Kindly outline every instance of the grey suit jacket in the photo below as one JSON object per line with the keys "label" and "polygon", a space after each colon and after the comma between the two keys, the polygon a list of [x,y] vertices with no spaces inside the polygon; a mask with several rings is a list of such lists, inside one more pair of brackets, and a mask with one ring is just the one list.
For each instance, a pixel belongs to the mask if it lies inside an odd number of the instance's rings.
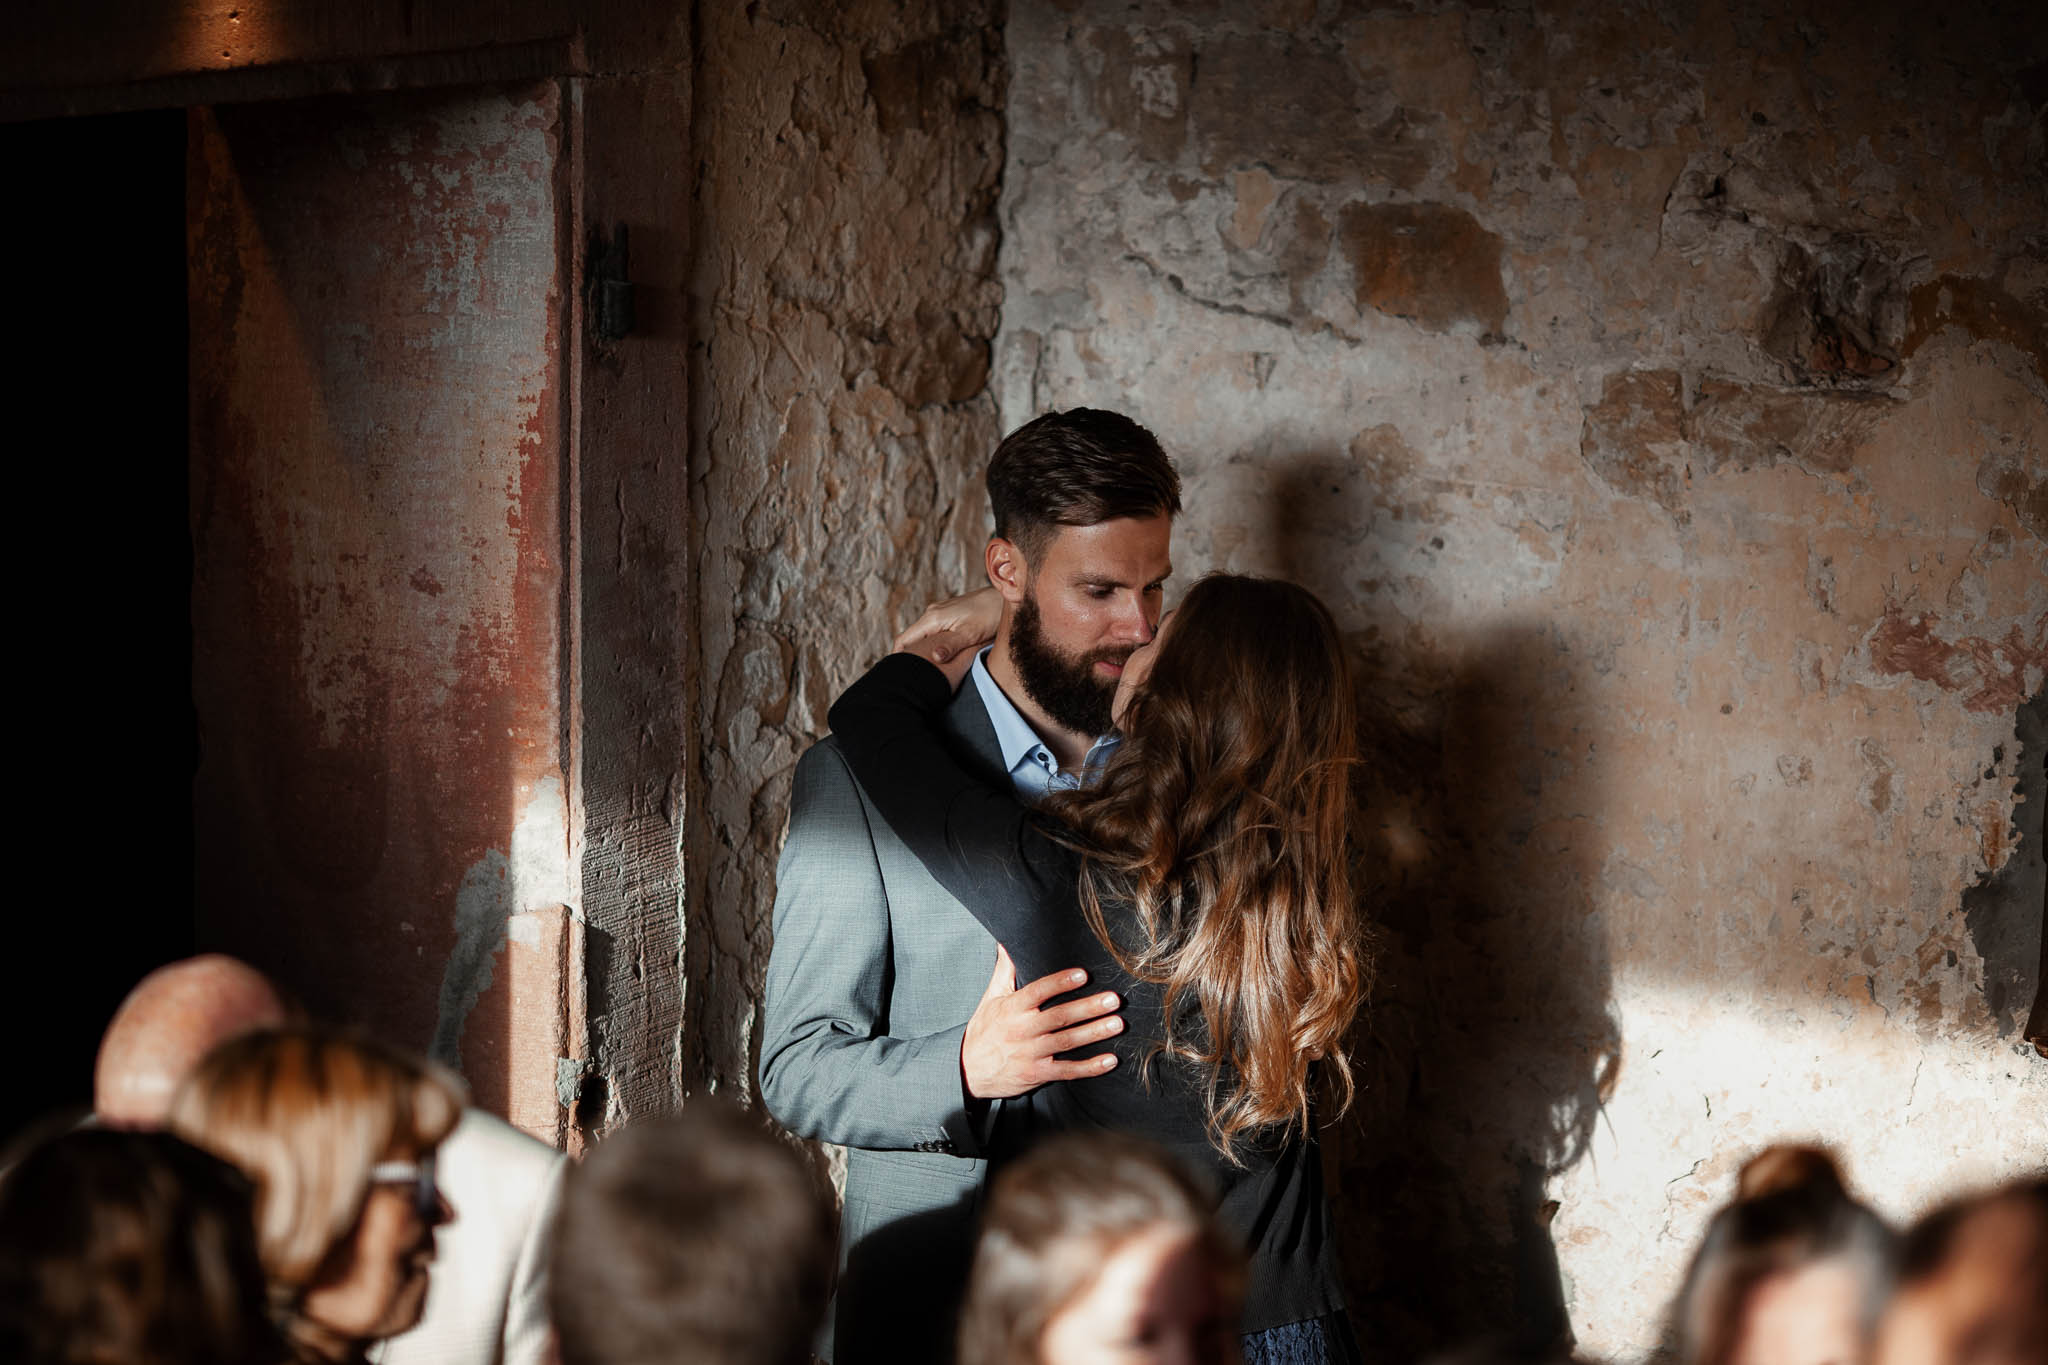
{"label": "grey suit jacket", "polygon": [[[966,1274],[984,1170],[981,1134],[967,1112],[959,1061],[963,1032],[994,967],[996,942],[894,836],[852,777],[830,737],[805,752],[795,771],[787,839],[778,868],[760,1067],[761,1092],[770,1111],[791,1132],[849,1147],[841,1237],[841,1277],[823,1352],[837,1365],[950,1359],[954,1308]],[[1003,781],[999,747],[977,689],[964,686],[945,716],[961,758]]]}

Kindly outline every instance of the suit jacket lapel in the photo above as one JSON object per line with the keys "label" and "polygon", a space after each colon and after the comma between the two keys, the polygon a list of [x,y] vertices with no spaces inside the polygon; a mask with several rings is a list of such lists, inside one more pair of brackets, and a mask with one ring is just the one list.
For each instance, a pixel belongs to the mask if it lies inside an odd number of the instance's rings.
{"label": "suit jacket lapel", "polygon": [[987,780],[1007,788],[1009,779],[1003,767],[1000,744],[978,689],[969,678],[958,688],[953,701],[942,715],[944,729],[954,742],[956,756]]}

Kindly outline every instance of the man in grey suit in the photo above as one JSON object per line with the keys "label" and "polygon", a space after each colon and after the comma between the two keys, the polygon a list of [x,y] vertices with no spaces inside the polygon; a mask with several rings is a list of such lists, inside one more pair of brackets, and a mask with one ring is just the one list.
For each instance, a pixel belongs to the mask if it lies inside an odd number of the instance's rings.
{"label": "man in grey suit", "polygon": [[[788,836],[779,866],[759,1079],[768,1108],[791,1132],[848,1147],[839,1288],[825,1353],[838,1365],[950,1360],[954,1312],[968,1262],[987,1155],[1001,1125],[1000,1102],[1049,1082],[1080,1083],[1115,1066],[1113,1056],[1062,1057],[1119,1031],[1114,995],[1076,995],[1081,973],[1058,972],[1018,989],[997,944],[887,829],[828,737],[804,754],[795,771]],[[1151,432],[1117,413],[1078,409],[1044,415],[1005,438],[987,472],[996,528],[984,558],[992,588],[934,609],[912,631],[960,629],[968,639],[987,638],[967,621],[1000,606],[995,633],[944,718],[961,760],[1030,798],[1080,782],[1109,728],[1109,704],[1125,659],[1157,629],[1173,516],[1179,509],[1179,479]]]}

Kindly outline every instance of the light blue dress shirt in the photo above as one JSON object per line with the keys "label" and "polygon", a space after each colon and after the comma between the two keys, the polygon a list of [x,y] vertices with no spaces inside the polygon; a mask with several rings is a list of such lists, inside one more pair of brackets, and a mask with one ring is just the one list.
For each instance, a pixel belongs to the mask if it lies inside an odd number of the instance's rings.
{"label": "light blue dress shirt", "polygon": [[1105,761],[1120,739],[1114,732],[1098,737],[1088,750],[1079,773],[1061,771],[1054,755],[993,678],[985,663],[990,647],[985,647],[978,655],[969,675],[978,689],[997,738],[1003,762],[1019,797],[1033,803],[1051,791],[1074,790]]}

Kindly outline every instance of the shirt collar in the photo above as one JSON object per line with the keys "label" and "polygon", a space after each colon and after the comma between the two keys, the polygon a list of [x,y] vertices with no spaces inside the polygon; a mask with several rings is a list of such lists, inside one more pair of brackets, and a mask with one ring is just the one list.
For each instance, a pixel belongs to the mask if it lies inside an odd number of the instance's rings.
{"label": "shirt collar", "polygon": [[1032,753],[1043,746],[1042,739],[995,681],[986,664],[989,647],[984,647],[978,654],[970,672],[995,732],[1005,771],[1013,771]]}

